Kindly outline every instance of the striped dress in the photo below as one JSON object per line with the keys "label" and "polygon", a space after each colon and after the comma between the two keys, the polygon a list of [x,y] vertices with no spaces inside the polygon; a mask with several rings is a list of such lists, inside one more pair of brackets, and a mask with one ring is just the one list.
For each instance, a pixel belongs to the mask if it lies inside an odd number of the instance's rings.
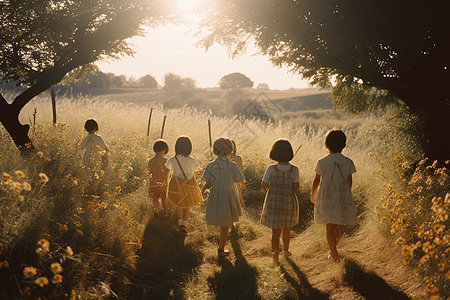
{"label": "striped dress", "polygon": [[299,212],[298,200],[294,191],[294,184],[296,181],[296,176],[299,172],[297,167],[290,165],[290,168],[286,171],[282,171],[275,165],[270,165],[265,173],[269,172],[269,180],[270,186],[265,198],[262,215],[261,216],[261,223],[269,228],[276,229],[283,227],[289,228],[297,224],[298,224]]}

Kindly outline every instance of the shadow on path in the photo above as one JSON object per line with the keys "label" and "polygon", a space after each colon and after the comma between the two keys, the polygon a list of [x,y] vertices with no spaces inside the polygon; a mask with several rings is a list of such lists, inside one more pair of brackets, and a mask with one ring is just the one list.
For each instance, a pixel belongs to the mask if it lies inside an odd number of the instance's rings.
{"label": "shadow on path", "polygon": [[231,243],[236,259],[234,265],[226,258],[218,259],[222,269],[220,272],[216,272],[213,276],[208,279],[209,284],[212,291],[216,296],[216,300],[243,299],[261,299],[258,293],[257,277],[258,275],[257,269],[249,264],[243,255],[240,244],[238,240],[238,235],[235,227],[233,227],[230,236]]}
{"label": "shadow on path", "polygon": [[176,221],[172,217],[166,218],[161,216],[150,218],[145,229],[142,241],[142,248],[136,252],[137,258],[135,275],[132,281],[134,285],[131,291],[131,299],[138,299],[142,300],[151,299],[184,299],[184,291],[183,282],[187,276],[192,275],[192,270],[199,266],[203,258],[202,252],[193,245],[185,244],[185,237],[178,232],[178,227],[174,225]]}
{"label": "shadow on path", "polygon": [[346,259],[344,267],[345,267],[344,281],[345,281],[352,287],[354,291],[358,293],[366,299],[369,300],[389,299],[402,300],[408,300],[410,299],[407,295],[400,291],[392,287],[383,279],[374,273],[365,271],[364,268],[355,261],[351,259]]}
{"label": "shadow on path", "polygon": [[[329,295],[320,291],[320,290],[314,288],[309,282],[306,276],[295,263],[293,260],[288,257],[285,257],[285,260],[294,274],[291,275],[285,267],[280,263],[280,269],[284,276],[286,280],[296,292],[298,299],[313,300],[322,300],[329,299]],[[289,299],[288,295],[286,295],[286,299]]]}

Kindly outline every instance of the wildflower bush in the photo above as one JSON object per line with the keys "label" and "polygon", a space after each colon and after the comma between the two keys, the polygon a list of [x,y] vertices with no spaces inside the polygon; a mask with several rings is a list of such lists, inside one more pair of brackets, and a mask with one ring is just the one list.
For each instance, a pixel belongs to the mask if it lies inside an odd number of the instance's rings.
{"label": "wildflower bush", "polygon": [[[250,119],[220,117],[191,108],[167,109],[152,103],[153,109],[149,135],[146,136],[150,107],[89,99],[76,100],[62,99],[57,102],[59,125],[51,125],[51,108],[45,98],[37,98],[26,107],[20,117],[27,123],[36,109],[36,122],[29,132],[38,153],[26,159],[21,157],[4,129],[0,127],[0,173],[2,177],[0,187],[0,299],[79,299],[102,299],[112,297],[129,299],[136,271],[139,267],[136,253],[147,253],[141,247],[152,208],[147,192],[147,161],[152,155],[153,142],[162,136],[170,145],[169,156],[174,154],[173,146],[178,136],[187,134],[193,142],[193,155],[203,167],[214,158],[209,147],[208,119],[211,123],[211,137],[228,136],[236,141],[239,155],[243,156],[246,181],[244,196],[250,218],[241,229],[249,240],[255,240],[262,229],[250,223],[258,221],[264,199],[264,193],[260,188],[262,177],[268,165],[274,163],[267,156],[275,140],[285,138],[290,141],[296,154],[292,162],[300,171],[300,189],[298,193],[303,227],[311,222],[313,206],[308,202],[315,162],[327,153],[323,143],[328,127],[314,128],[275,121],[267,122]],[[354,195],[360,215],[371,216],[388,173],[371,173],[375,170],[386,171],[384,163],[411,144],[409,139],[399,135],[383,135],[385,131],[402,125],[386,118],[368,118],[364,124],[354,129],[343,128],[349,138],[343,154],[353,159],[358,171],[354,177]],[[429,234],[418,237],[412,221],[402,215],[418,210],[405,202],[388,215],[395,204],[390,199],[384,208],[382,203],[374,214],[392,216],[393,220],[381,224],[398,224],[394,232],[395,238],[403,237],[405,245],[416,245],[420,238],[426,237],[409,256],[409,264],[415,266],[416,276],[424,276],[439,289],[431,293],[437,295],[444,288],[436,282],[445,278],[431,274],[431,262],[437,261],[437,245],[435,239],[438,235],[442,246],[446,237],[446,221],[435,222],[437,217],[432,212],[448,209],[445,194],[439,194],[447,185],[441,185],[444,173],[435,174],[430,185],[422,178],[423,193],[436,193],[434,202],[426,206],[423,202],[418,216],[429,225],[416,228],[434,232],[432,240]],[[104,169],[89,174],[81,166],[81,152],[77,149],[84,136],[83,125],[87,118],[95,118],[99,125],[99,131],[109,147],[109,165]],[[192,255],[218,238],[217,233],[208,227],[201,229],[203,220],[192,218],[193,225],[201,232],[195,238]],[[401,169],[410,164],[420,153],[409,151],[403,158]],[[407,186],[411,191],[401,190],[401,194],[412,193],[414,184],[403,184],[398,187]],[[270,248],[268,243],[264,249],[256,249],[254,253],[264,253]],[[370,159],[369,152],[377,153],[379,159]],[[419,266],[421,258],[427,254],[428,259]],[[448,266],[440,264],[438,268],[448,270]],[[162,133],[163,118],[167,120]],[[161,264],[154,263],[160,270]],[[376,174],[381,178],[373,180]]]}
{"label": "wildflower bush", "polygon": [[374,207],[374,211],[386,231],[390,233],[395,244],[400,247],[405,263],[411,267],[411,275],[424,281],[425,285],[423,293],[433,299],[447,299],[450,295],[450,266],[449,262],[450,254],[450,238],[448,214],[450,209],[450,199],[449,160],[440,165],[425,158],[414,164],[408,163],[402,155],[393,158],[375,173],[387,182],[384,193],[379,200],[379,204]]}

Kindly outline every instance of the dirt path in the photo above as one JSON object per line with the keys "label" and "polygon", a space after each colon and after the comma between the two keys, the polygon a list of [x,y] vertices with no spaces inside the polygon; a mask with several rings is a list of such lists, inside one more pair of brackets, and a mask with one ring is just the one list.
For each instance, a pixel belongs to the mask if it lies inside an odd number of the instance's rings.
{"label": "dirt path", "polygon": [[[402,262],[402,257],[395,245],[387,243],[374,225],[366,224],[367,229],[363,229],[353,236],[342,238],[338,248],[343,259],[338,263],[327,259],[328,252],[326,244],[314,245],[317,240],[309,230],[295,236],[291,241],[292,257],[280,259],[280,271],[292,291],[280,299],[293,299],[290,295],[295,294],[294,299],[304,299],[319,300],[323,299],[344,300],[358,299],[379,300],[389,299],[402,300],[421,300],[426,298],[422,296],[420,284],[408,275],[409,270]],[[216,299],[261,299],[258,293],[258,270],[263,270],[272,263],[271,257],[266,254],[270,235],[258,237],[254,240],[245,242],[245,247],[241,247],[243,242],[231,235],[230,244],[233,254],[217,268],[215,248],[200,248],[194,239],[203,238],[203,234],[194,233],[185,240],[177,231],[172,220],[162,220],[150,219],[146,227],[143,238],[143,247],[137,253],[137,267],[130,299],[189,299],[185,289],[187,281],[195,281],[196,273],[203,268],[209,268],[204,293],[214,292]],[[245,294],[233,293],[229,291],[230,285],[238,286]],[[215,269],[210,265],[216,265]]]}

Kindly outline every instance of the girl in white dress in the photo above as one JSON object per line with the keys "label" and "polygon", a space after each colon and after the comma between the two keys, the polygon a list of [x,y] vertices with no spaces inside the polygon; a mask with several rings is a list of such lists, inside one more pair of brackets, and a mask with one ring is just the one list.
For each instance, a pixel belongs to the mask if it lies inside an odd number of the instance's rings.
{"label": "girl in white dress", "polygon": [[315,223],[326,224],[326,236],[331,252],[328,257],[337,261],[340,259],[336,247],[339,241],[340,236],[339,225],[344,224],[356,224],[356,211],[351,191],[352,183],[352,174],[357,171],[352,160],[342,155],[341,152],[346,145],[346,135],[340,130],[330,130],[325,137],[325,146],[330,154],[318,160],[314,171],[316,174],[313,182],[310,200],[315,205],[314,210],[314,217]]}
{"label": "girl in white dress", "polygon": [[232,151],[232,144],[230,140],[226,138],[218,138],[213,145],[213,153],[218,157],[212,162],[208,163],[203,174],[203,178],[206,182],[202,189],[203,194],[210,188],[209,195],[206,206],[206,222],[211,225],[215,225],[221,228],[218,253],[219,257],[228,255],[229,251],[225,250],[225,246],[230,228],[234,222],[239,221],[239,217],[242,216],[242,210],[236,186],[236,183],[244,180],[244,176],[236,164],[228,159]]}
{"label": "girl in white dress", "polygon": [[85,130],[89,133],[83,140],[80,145],[80,150],[85,150],[82,160],[82,165],[90,170],[103,169],[107,166],[108,162],[108,158],[107,154],[108,150],[106,144],[103,139],[100,135],[96,134],[99,129],[98,123],[93,119],[88,119],[85,123]]}

